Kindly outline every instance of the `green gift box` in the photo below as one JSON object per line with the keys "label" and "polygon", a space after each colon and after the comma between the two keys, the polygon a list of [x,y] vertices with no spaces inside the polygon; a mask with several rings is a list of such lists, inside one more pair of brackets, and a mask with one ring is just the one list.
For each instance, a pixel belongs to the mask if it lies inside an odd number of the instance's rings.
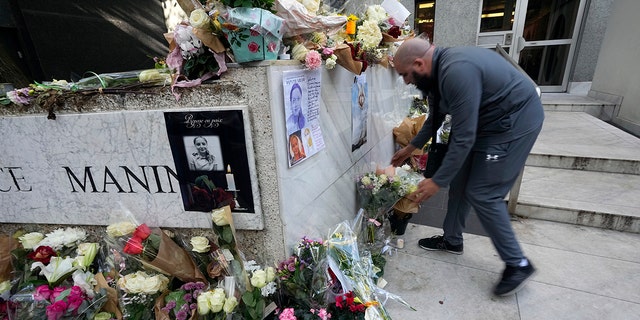
{"label": "green gift box", "polygon": [[283,19],[266,10],[258,8],[253,8],[240,7],[236,8],[230,8],[223,14],[218,17],[222,25],[223,32],[230,45],[231,50],[235,58],[236,62],[240,63],[244,62],[266,60],[276,60],[280,51],[284,24]]}

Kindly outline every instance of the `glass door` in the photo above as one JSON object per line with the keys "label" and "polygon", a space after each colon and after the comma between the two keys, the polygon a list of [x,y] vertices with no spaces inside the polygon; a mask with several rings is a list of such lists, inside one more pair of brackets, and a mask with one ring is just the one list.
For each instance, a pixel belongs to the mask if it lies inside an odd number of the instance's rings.
{"label": "glass door", "polygon": [[565,92],[567,87],[569,74],[574,54],[585,4],[585,0],[483,0],[483,9],[478,38],[478,46],[494,48],[496,44],[500,44],[540,87],[543,92]]}

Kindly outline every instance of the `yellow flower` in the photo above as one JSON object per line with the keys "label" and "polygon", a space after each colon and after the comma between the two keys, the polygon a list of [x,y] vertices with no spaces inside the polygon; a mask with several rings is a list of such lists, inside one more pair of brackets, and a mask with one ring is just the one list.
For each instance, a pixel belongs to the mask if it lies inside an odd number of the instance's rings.
{"label": "yellow flower", "polygon": [[162,82],[169,83],[171,80],[171,76],[170,74],[166,72],[162,72],[162,73],[157,69],[147,69],[149,70],[144,70],[140,73],[138,77],[140,82],[159,82],[164,81]]}
{"label": "yellow flower", "polygon": [[109,320],[113,318],[111,313],[107,312],[99,312],[101,313],[97,313],[94,317],[94,320]]}
{"label": "yellow flower", "polygon": [[355,21],[359,20],[359,18],[353,14],[350,14],[347,18],[348,21]]}
{"label": "yellow flower", "polygon": [[208,301],[210,309],[213,313],[217,313],[223,309],[224,303],[226,296],[223,289],[221,288],[217,288],[212,291],[212,292],[208,297]]}
{"label": "yellow flower", "polygon": [[11,289],[11,282],[8,280],[1,282],[0,285],[0,294],[1,294]]}
{"label": "yellow flower", "polygon": [[267,267],[265,271],[266,273],[266,282],[271,282],[275,280],[275,269],[272,267]]}
{"label": "yellow flower", "polygon": [[298,43],[292,48],[291,53],[293,59],[296,60],[301,61],[305,61],[306,55],[309,51],[303,44]]}
{"label": "yellow flower", "polygon": [[198,314],[201,315],[205,315],[209,313],[210,311],[208,300],[209,301],[208,295],[209,297],[209,292],[204,292],[197,296],[197,306]]}

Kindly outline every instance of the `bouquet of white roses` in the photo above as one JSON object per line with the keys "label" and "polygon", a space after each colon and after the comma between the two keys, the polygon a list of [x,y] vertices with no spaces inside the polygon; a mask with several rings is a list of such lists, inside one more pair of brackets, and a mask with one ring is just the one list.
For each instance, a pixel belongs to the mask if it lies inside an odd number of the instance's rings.
{"label": "bouquet of white roses", "polygon": [[162,274],[142,271],[139,271],[125,275],[118,279],[117,286],[120,290],[120,308],[123,314],[123,319],[149,320],[154,319],[154,306],[156,302],[156,298],[160,296],[163,291],[167,290],[170,279]]}
{"label": "bouquet of white roses", "polygon": [[271,299],[277,288],[276,281],[276,273],[273,267],[262,268],[253,260],[245,262],[245,269],[248,273],[250,278],[250,282],[252,289],[244,292],[242,295],[241,304],[241,312],[244,318],[248,320],[259,319],[263,319],[265,315],[263,314],[267,304]]}
{"label": "bouquet of white roses", "polygon": [[212,319],[219,320],[226,319],[229,314],[233,313],[238,305],[238,299],[232,294],[226,293],[223,288],[216,288],[211,290],[205,291],[197,295],[197,310],[200,319]]}

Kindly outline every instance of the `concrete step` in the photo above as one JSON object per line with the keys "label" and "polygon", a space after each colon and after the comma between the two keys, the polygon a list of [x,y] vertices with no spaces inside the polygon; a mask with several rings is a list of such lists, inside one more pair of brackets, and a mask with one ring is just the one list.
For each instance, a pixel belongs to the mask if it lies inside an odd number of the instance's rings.
{"label": "concrete step", "polygon": [[640,233],[640,182],[640,139],[584,112],[545,111],[546,116],[543,129],[527,161],[519,191],[515,214],[521,216],[538,219]]}
{"label": "concrete step", "polygon": [[535,144],[527,161],[527,166],[534,166],[631,174],[640,175],[640,138],[634,136],[584,112],[545,112],[546,116],[542,131]]}
{"label": "concrete step", "polygon": [[640,175],[633,175],[625,174],[527,166],[525,169],[516,208],[516,215],[530,218],[603,228],[628,232],[640,233]]}

